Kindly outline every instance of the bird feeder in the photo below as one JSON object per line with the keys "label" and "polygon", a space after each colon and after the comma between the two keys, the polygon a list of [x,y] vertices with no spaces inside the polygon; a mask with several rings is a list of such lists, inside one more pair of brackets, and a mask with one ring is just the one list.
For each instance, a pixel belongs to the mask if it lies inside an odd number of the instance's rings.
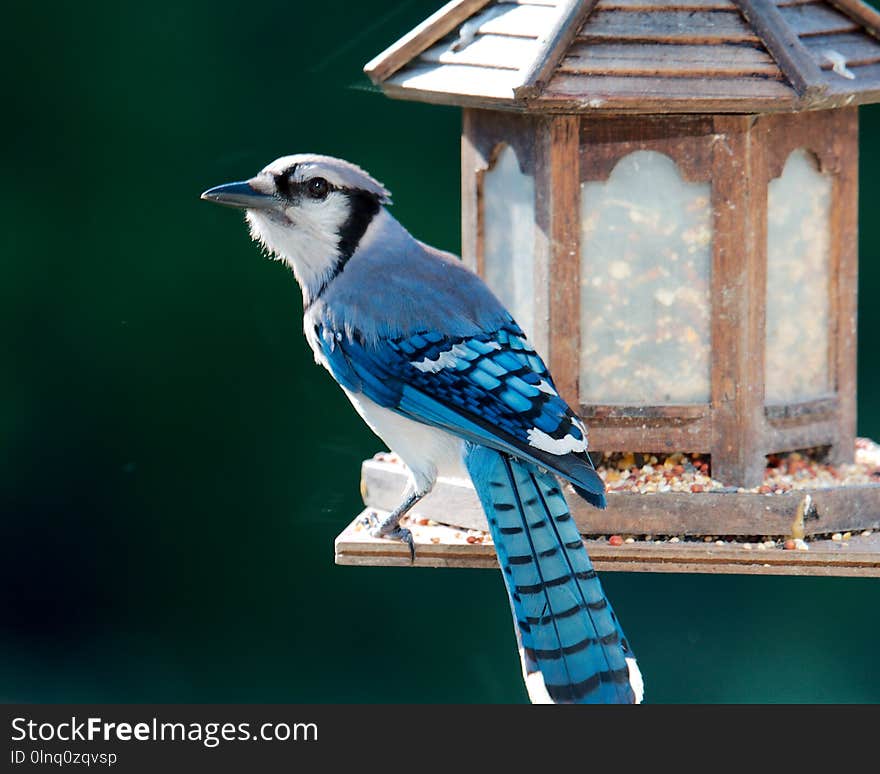
{"label": "bird feeder", "polygon": [[[766,496],[761,490],[770,455],[820,448],[828,465],[853,463],[856,444],[856,353],[858,104],[880,101],[880,15],[859,0],[567,0],[459,0],[451,2],[367,65],[365,72],[389,97],[462,106],[462,257],[499,295],[547,361],[558,389],[589,425],[591,450],[658,455],[693,453],[710,462],[715,491],[611,494],[604,514],[571,503],[584,533],[757,536],[786,535],[801,510],[801,535],[876,528],[880,517],[880,483],[830,485]],[[392,474],[378,463],[364,469],[369,491],[396,488]]]}

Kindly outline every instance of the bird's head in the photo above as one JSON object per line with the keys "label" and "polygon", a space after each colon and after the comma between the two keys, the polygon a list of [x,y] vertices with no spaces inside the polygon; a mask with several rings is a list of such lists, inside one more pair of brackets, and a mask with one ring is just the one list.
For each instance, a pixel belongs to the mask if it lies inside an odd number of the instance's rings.
{"label": "bird's head", "polygon": [[314,297],[323,285],[338,272],[355,251],[368,228],[384,205],[390,203],[390,194],[380,183],[354,164],[332,157],[309,154],[299,154],[278,158],[249,180],[221,185],[205,191],[201,199],[245,210],[252,237],[264,247],[268,253],[291,266],[307,300]]}

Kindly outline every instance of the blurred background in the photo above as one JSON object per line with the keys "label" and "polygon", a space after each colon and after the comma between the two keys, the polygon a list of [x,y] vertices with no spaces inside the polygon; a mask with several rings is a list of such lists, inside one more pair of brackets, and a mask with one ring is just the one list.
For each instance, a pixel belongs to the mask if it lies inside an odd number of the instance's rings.
{"label": "blurred background", "polygon": [[[0,592],[0,700],[42,702],[525,702],[502,577],[495,571],[336,567],[332,540],[361,508],[358,488],[360,461],[382,448],[323,370],[315,366],[301,332],[301,297],[290,272],[260,257],[238,214],[200,202],[199,193],[209,186],[249,176],[278,155],[303,151],[330,153],[359,163],[391,187],[397,217],[422,240],[459,251],[459,109],[391,101],[368,88],[362,64],[438,8],[440,0],[307,3],[288,0],[182,0],[146,3],[90,2],[16,3],[6,7],[0,36],[5,119],[0,124]],[[880,700],[880,584],[877,580],[606,573],[602,579],[637,653],[651,702],[875,702]],[[880,438],[878,330],[880,307],[880,109],[862,108],[859,434]]]}

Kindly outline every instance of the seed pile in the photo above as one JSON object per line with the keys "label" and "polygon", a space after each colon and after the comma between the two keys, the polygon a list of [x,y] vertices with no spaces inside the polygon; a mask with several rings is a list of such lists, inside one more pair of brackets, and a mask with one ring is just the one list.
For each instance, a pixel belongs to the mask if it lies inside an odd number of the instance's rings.
{"label": "seed pile", "polygon": [[604,481],[609,492],[656,493],[675,492],[743,492],[763,494],[783,493],[794,490],[874,483],[880,483],[880,446],[869,439],[859,438],[856,442],[854,464],[835,466],[822,462],[818,450],[769,455],[763,484],[750,489],[729,487],[711,477],[711,464],[708,455],[677,453],[666,455],[624,453],[604,454],[597,464],[597,472]]}
{"label": "seed pile", "polygon": [[[661,455],[633,453],[604,454],[597,462],[597,471],[610,492],[639,493],[692,492],[734,492],[772,495],[797,490],[880,483],[880,445],[866,438],[857,438],[855,444],[854,464],[834,466],[821,461],[821,450],[817,449],[768,456],[764,482],[759,486],[749,489],[729,487],[711,477],[711,462],[709,456],[697,453]],[[700,542],[760,551],[772,549],[809,550],[808,542],[794,537],[696,536],[647,535],[590,535],[587,540],[605,542],[613,546],[635,543],[671,544]],[[401,522],[412,529],[417,542],[476,544],[492,545],[492,538],[488,533],[477,530],[443,526],[431,519],[410,515]],[[830,535],[831,540],[845,547],[853,535],[848,532]],[[379,453],[374,459],[401,464],[399,458],[392,453]],[[860,537],[871,537],[872,529],[860,531]],[[444,533],[442,537],[429,528],[442,527]],[[355,528],[359,530],[364,528],[359,524]]]}

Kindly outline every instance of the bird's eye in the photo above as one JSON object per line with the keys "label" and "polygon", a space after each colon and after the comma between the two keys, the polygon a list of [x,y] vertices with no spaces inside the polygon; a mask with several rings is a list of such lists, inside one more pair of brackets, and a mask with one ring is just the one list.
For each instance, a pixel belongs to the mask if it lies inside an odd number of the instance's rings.
{"label": "bird's eye", "polygon": [[316,199],[322,199],[326,197],[329,191],[330,186],[324,178],[318,177],[309,180],[307,186],[307,192],[310,197]]}

